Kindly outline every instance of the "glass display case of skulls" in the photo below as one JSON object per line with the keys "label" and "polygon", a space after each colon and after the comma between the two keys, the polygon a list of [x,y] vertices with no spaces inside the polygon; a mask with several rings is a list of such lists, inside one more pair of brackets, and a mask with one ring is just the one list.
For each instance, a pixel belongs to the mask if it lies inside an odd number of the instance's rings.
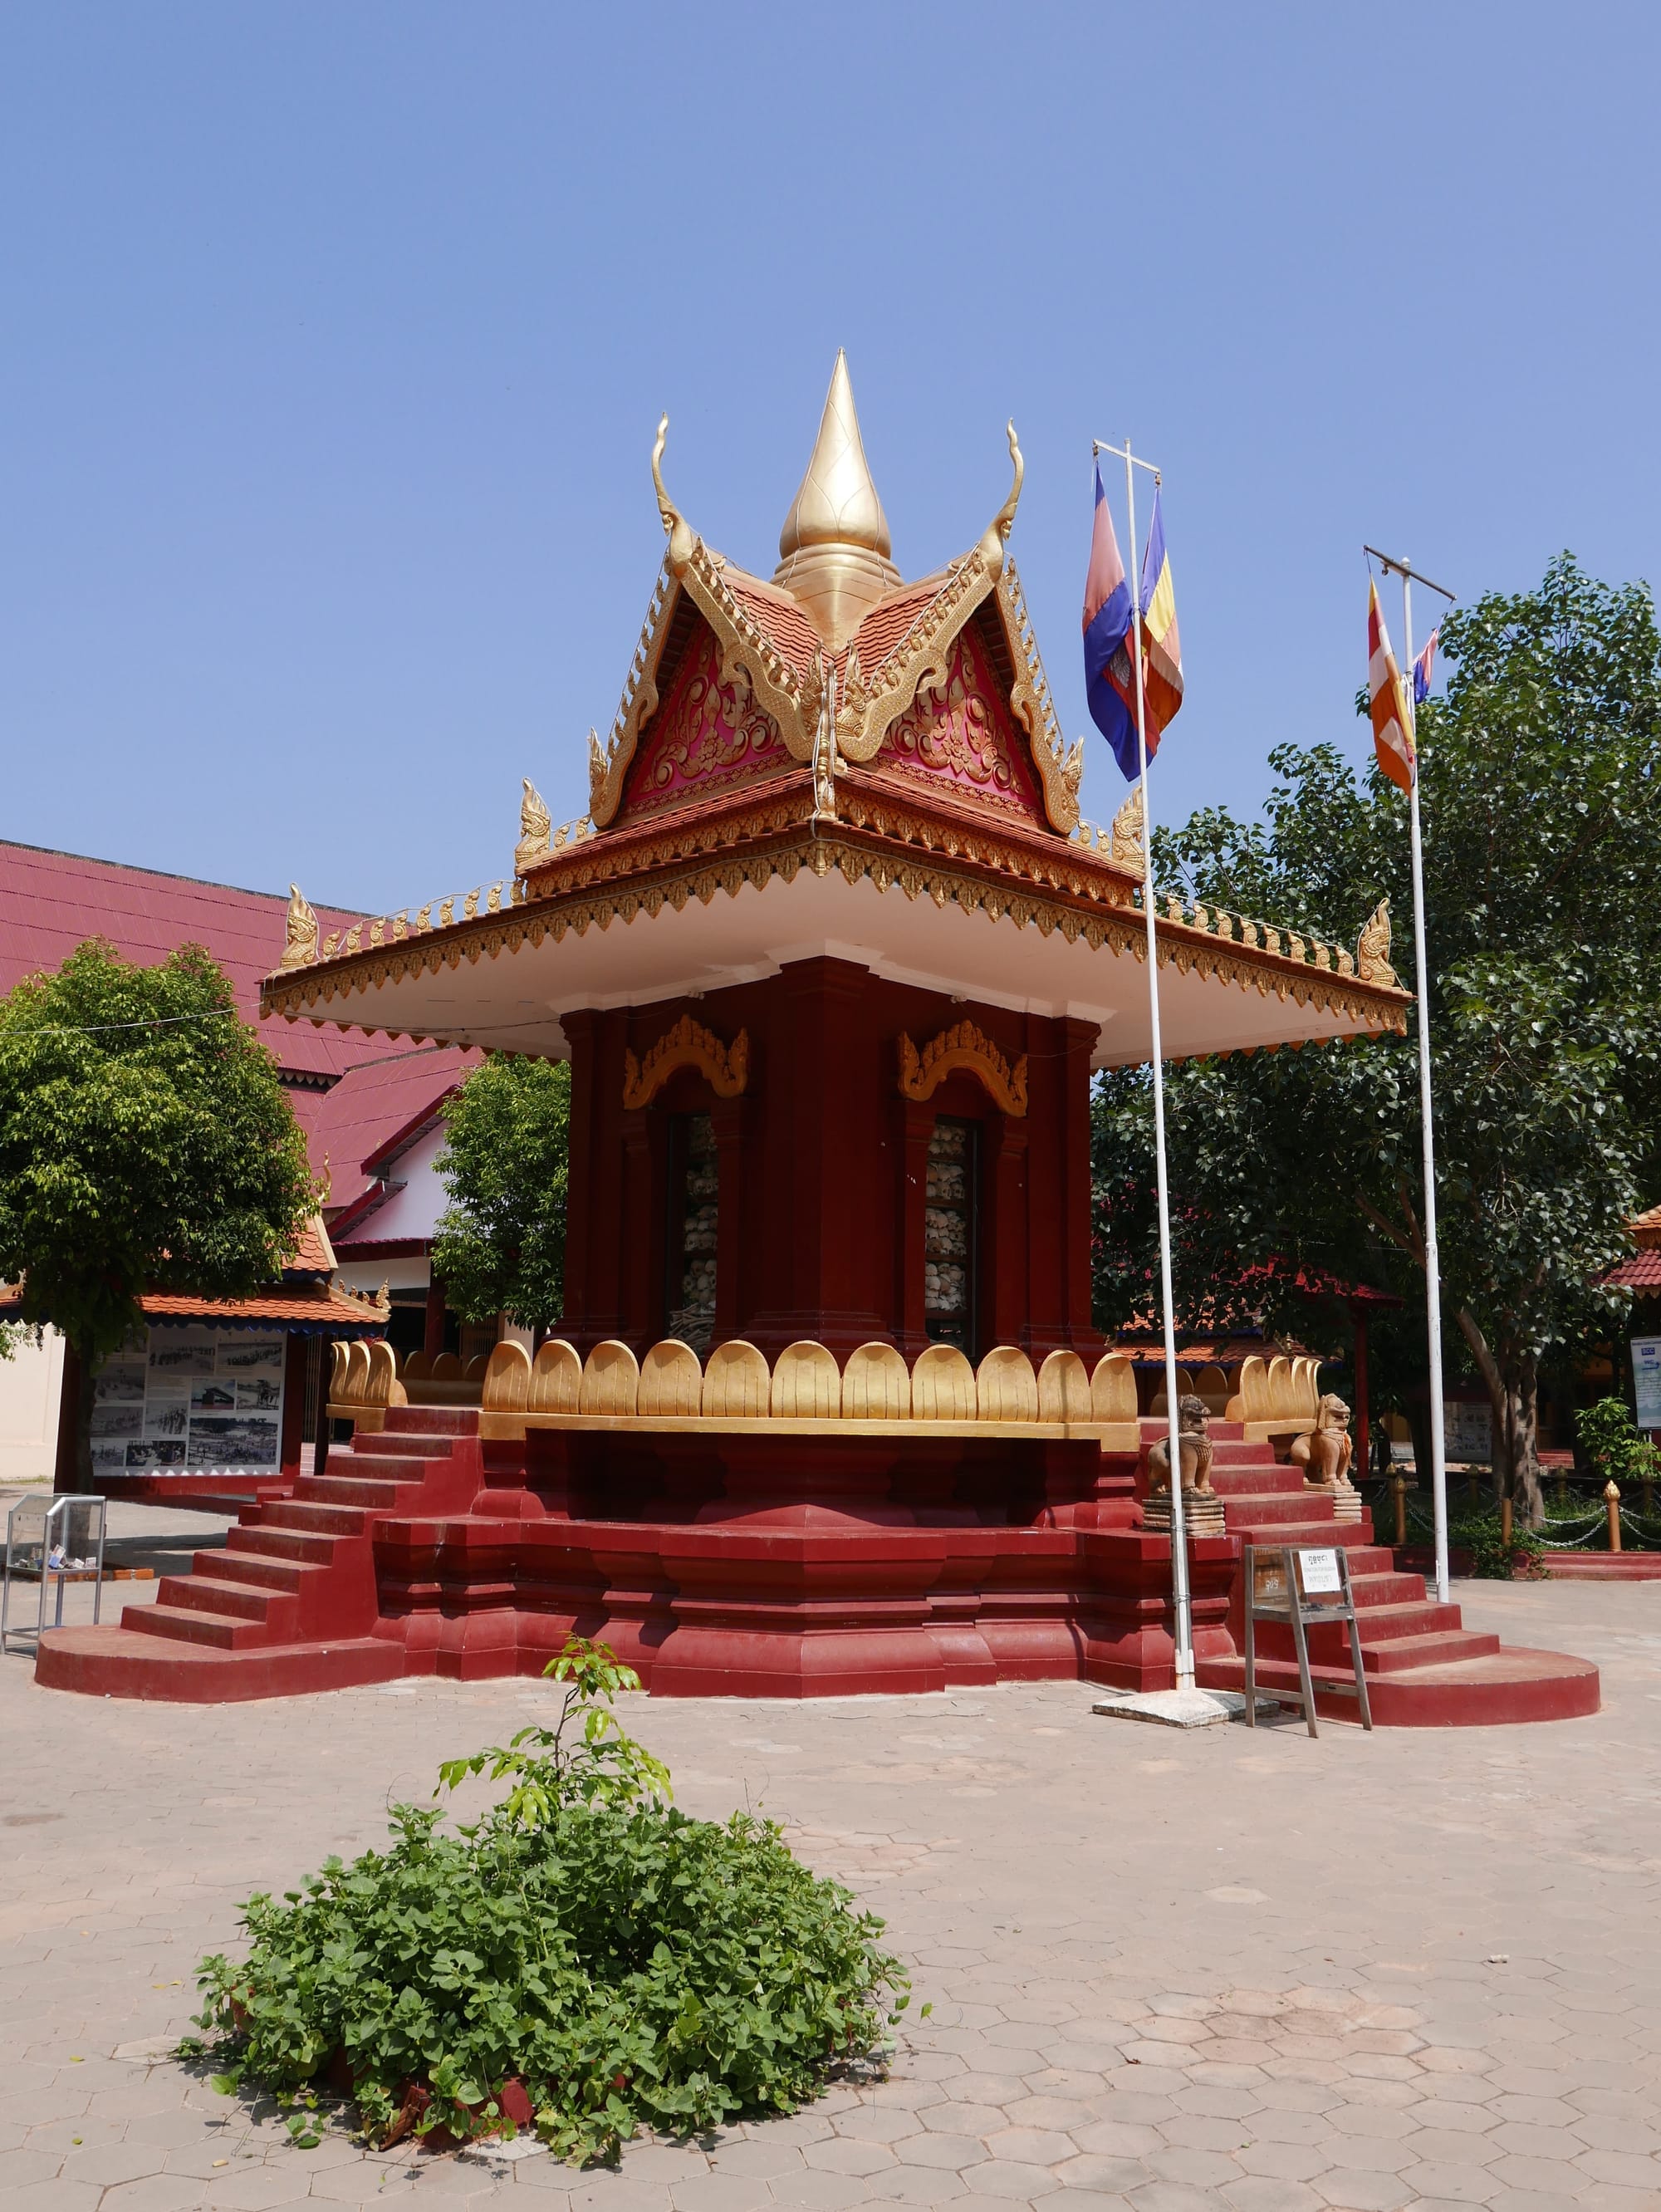
{"label": "glass display case of skulls", "polygon": [[676,1115],[671,1139],[668,1334],[689,1345],[702,1359],[711,1350],[715,1325],[718,1210],[718,1160],[711,1116],[706,1113]]}
{"label": "glass display case of skulls", "polygon": [[[63,1625],[64,1587],[66,1581],[88,1581],[94,1584],[94,1621],[100,1618],[106,1526],[106,1499],[98,1494],[26,1495],[11,1506],[7,1516],[3,1582],[0,1588],[0,1651],[17,1635],[38,1638],[46,1625],[48,1594],[54,1595],[53,1626]],[[35,1589],[35,1620],[19,1627],[15,1621],[14,1583],[33,1584]]]}
{"label": "glass display case of skulls", "polygon": [[977,1125],[971,1121],[943,1117],[937,1121],[929,1148],[925,1211],[924,1270],[925,1326],[931,1340],[955,1346],[971,1358],[975,1356]]}

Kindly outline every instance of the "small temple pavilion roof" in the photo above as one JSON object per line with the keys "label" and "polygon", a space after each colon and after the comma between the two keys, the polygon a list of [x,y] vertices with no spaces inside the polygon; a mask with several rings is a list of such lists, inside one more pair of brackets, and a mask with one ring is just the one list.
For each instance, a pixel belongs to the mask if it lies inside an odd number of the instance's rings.
{"label": "small temple pavilion roof", "polygon": [[[564,1057],[566,1012],[654,1002],[766,977],[793,960],[830,955],[924,989],[1096,1025],[1095,1066],[1135,1064],[1149,1054],[1145,922],[1139,902],[1141,825],[1135,797],[1106,830],[1080,815],[1084,741],[1064,739],[1015,565],[1009,554],[1025,466],[1010,424],[1011,489],[976,543],[934,575],[906,581],[894,563],[888,521],[866,459],[846,359],[839,353],[808,469],[786,514],[773,574],[749,572],[709,546],[674,503],[662,473],[668,418],[660,423],[652,474],[668,547],[606,742],[589,732],[590,811],[559,830],[527,779],[511,870],[493,887],[328,933],[296,892],[282,958],[261,996],[268,1014],[450,1043]],[[1177,1058],[1404,1029],[1407,1000],[1390,964],[1387,908],[1370,918],[1355,953],[1261,921],[1169,901],[1157,924],[1165,1048]]]}

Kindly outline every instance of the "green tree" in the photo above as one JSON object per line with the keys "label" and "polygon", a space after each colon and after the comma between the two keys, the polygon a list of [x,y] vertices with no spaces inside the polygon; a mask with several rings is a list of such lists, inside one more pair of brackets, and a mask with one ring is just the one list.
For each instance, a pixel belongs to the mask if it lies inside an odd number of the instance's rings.
{"label": "green tree", "polygon": [[505,1311],[527,1327],[549,1327],[562,1312],[568,1148],[570,1079],[568,1065],[499,1054],[474,1070],[445,1109],[446,1139],[437,1168],[452,1201],[439,1222],[433,1251],[433,1267],[452,1306],[468,1321],[485,1322]]}
{"label": "green tree", "polygon": [[270,1054],[238,1016],[229,983],[203,950],[186,946],[155,968],[129,965],[106,943],[83,944],[56,974],[27,977],[0,1001],[0,1279],[22,1282],[22,1320],[57,1325],[76,1356],[79,1380],[77,1462],[82,1483],[90,1481],[89,1419],[94,1370],[141,1320],[139,1297],[148,1286],[216,1297],[243,1295],[276,1278],[315,1199],[301,1137]]}
{"label": "green tree", "polygon": [[[1491,1400],[1498,1479],[1536,1522],[1543,1514],[1536,1446],[1541,1361],[1608,1330],[1622,1304],[1599,1280],[1623,1249],[1622,1222],[1653,1189],[1661,1111],[1652,1012],[1661,969],[1661,649],[1648,591],[1589,580],[1566,554],[1534,592],[1488,596],[1443,623],[1442,654],[1452,671],[1446,698],[1422,708],[1419,732],[1444,1308]],[[1416,1054],[1412,1036],[1190,1063],[1174,1071],[1169,1116],[1173,1188],[1188,1219],[1190,1288],[1206,1266],[1228,1277],[1270,1256],[1379,1279],[1380,1261],[1422,1311],[1424,1257]],[[1278,783],[1260,825],[1211,809],[1158,841],[1161,885],[1324,936],[1353,939],[1379,899],[1390,897],[1402,940],[1410,915],[1406,800],[1373,769],[1360,779],[1331,745],[1270,754]],[[1106,1078],[1097,1111],[1097,1159],[1122,1180],[1134,1167],[1138,1077]]]}

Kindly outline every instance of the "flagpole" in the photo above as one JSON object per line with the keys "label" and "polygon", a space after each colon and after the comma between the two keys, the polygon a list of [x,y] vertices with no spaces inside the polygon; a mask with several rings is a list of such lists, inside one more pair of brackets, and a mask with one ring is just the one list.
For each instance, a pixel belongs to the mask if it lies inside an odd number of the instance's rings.
{"label": "flagpole", "polygon": [[1403,688],[1414,757],[1409,793],[1409,811],[1423,1171],[1423,1200],[1433,1502],[1436,1596],[1444,1604],[1450,1597],[1440,1270],[1437,1226],[1428,978],[1416,726],[1411,601],[1412,572],[1402,564],[1404,648],[1409,676]]}
{"label": "flagpole", "polygon": [[1155,1141],[1156,1187],[1167,1411],[1176,1686],[1180,1691],[1195,1687],[1191,1599],[1184,1509],[1167,1162],[1156,924],[1152,857],[1142,636],[1141,585],[1137,540],[1133,458],[1128,436],[1122,453],[1125,463],[1131,556],[1130,571],[1143,843],[1143,900],[1146,926]]}

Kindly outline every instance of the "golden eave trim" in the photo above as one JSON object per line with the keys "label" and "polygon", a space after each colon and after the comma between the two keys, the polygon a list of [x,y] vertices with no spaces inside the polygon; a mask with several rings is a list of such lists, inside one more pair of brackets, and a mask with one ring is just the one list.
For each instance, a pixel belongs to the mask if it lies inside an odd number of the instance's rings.
{"label": "golden eave trim", "polygon": [[626,1110],[643,1109],[675,1073],[685,1067],[694,1067],[704,1075],[718,1098],[730,1098],[741,1095],[747,1087],[749,1067],[748,1032],[741,1029],[729,1048],[712,1032],[684,1014],[638,1061],[632,1049],[625,1052],[622,1102]]}
{"label": "golden eave trim", "polygon": [[[262,984],[261,1012],[425,1040],[432,1032],[366,1018],[350,1003],[409,975],[431,974],[564,936],[700,903],[779,878],[788,882],[804,868],[821,878],[838,871],[851,885],[869,878],[876,889],[1001,920],[1143,960],[1147,955],[1145,926],[1139,908],[974,871],[935,849],[901,848],[848,825],[817,826],[795,805],[773,807],[771,823],[754,823],[749,847],[667,860],[661,872],[537,898],[524,905],[300,970],[276,971]],[[1161,963],[1309,1006],[1375,1031],[1406,1032],[1409,994],[1363,982],[1353,975],[1217,938],[1186,924],[1160,920],[1156,933]]]}
{"label": "golden eave trim", "polygon": [[590,801],[589,817],[597,831],[610,823],[621,803],[624,782],[643,731],[659,705],[657,673],[680,591],[676,575],[667,558],[658,577],[615,717],[603,749],[594,729],[589,731]]}
{"label": "golden eave trim", "polygon": [[1012,1066],[975,1024],[966,1020],[938,1034],[919,1053],[908,1034],[902,1032],[898,1041],[900,1094],[917,1103],[924,1103],[951,1073],[961,1071],[973,1074],[1003,1112],[1013,1117],[1024,1117],[1028,1110],[1028,1055],[1023,1054]]}

